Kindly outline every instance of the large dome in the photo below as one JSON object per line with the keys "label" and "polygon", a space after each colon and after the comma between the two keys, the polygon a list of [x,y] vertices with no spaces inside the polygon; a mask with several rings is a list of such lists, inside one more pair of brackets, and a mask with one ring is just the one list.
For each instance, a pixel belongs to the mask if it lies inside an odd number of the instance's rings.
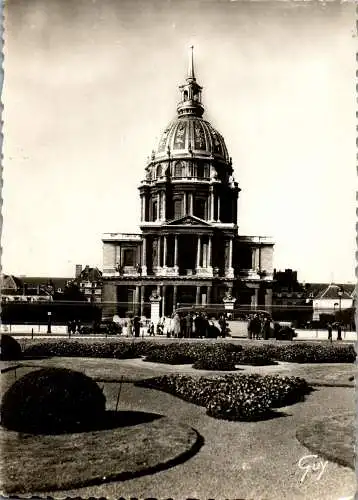
{"label": "large dome", "polygon": [[188,115],[179,116],[168,125],[161,136],[157,149],[153,151],[153,156],[152,160],[162,159],[167,156],[169,151],[171,158],[189,156],[193,155],[199,158],[211,158],[228,164],[230,160],[224,140],[220,133],[214,129],[210,123],[198,116]]}

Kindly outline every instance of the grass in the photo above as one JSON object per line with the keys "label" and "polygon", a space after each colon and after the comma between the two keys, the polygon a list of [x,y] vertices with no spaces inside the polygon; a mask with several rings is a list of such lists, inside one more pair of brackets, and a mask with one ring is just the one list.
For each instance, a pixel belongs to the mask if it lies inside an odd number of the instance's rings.
{"label": "grass", "polygon": [[[223,374],[223,372],[196,370],[189,365],[168,365],[160,363],[145,362],[140,359],[121,360],[88,358],[67,358],[55,357],[41,360],[26,360],[20,363],[22,366],[33,367],[63,367],[81,371],[98,381],[119,381],[123,376],[125,381],[136,381],[153,376],[157,376],[170,373],[176,373],[189,374],[194,376]],[[238,365],[241,373],[278,374],[285,376],[296,376],[305,378],[310,385],[320,385],[350,387],[354,387],[354,380],[349,379],[358,374],[356,364],[350,363],[315,364],[279,363],[275,365],[259,366]],[[7,376],[13,381],[14,374],[9,372],[2,375],[2,380]],[[24,373],[25,368],[19,368],[17,372],[17,377]]]}
{"label": "grass", "polygon": [[196,453],[202,444],[200,436],[188,426],[178,423],[174,423],[166,417],[137,412],[126,412],[127,426],[74,434],[52,436],[25,434],[0,429],[0,441],[2,452],[2,489],[5,494],[20,494],[63,489],[100,484],[104,482],[130,479],[163,470],[186,460]]}
{"label": "grass", "polygon": [[296,435],[297,439],[312,452],[316,453],[328,460],[333,461],[343,466],[355,469],[355,455],[354,450],[355,440],[355,413],[348,412],[338,415],[312,420],[310,424],[301,427],[297,430]]}

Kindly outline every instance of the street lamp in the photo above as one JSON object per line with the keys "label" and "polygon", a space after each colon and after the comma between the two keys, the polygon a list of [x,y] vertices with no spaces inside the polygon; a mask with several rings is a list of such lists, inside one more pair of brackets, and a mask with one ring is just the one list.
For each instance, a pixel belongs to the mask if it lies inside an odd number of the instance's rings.
{"label": "street lamp", "polygon": [[47,333],[50,334],[51,334],[51,317],[52,313],[50,311],[46,314],[48,314],[48,318]]}
{"label": "street lamp", "polygon": [[337,293],[339,298],[339,322],[337,330],[338,330],[337,340],[342,340],[341,333],[341,327],[340,323],[341,319],[341,300],[343,295],[343,291],[340,287]]}

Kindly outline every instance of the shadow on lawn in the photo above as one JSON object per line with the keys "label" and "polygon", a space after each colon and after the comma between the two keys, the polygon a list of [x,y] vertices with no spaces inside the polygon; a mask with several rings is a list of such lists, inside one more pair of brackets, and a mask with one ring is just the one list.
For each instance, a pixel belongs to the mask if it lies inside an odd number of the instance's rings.
{"label": "shadow on lawn", "polygon": [[105,414],[104,418],[99,421],[92,426],[91,431],[102,430],[107,430],[116,428],[121,427],[128,427],[151,422],[158,419],[163,418],[163,415],[138,411],[115,411],[107,410]]}
{"label": "shadow on lawn", "polygon": [[81,422],[60,423],[56,426],[46,427],[45,424],[37,426],[29,426],[24,422],[21,428],[7,429],[19,432],[23,434],[43,435],[43,436],[85,433],[110,430],[113,429],[130,427],[146,423],[152,422],[163,417],[163,415],[137,411],[119,411],[107,410],[96,418],[94,418],[86,422]]}

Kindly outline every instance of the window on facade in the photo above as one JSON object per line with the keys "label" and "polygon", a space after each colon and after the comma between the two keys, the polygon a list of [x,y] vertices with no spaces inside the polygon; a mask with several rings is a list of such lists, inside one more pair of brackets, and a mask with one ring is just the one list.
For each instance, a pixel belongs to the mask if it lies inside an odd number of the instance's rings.
{"label": "window on facade", "polygon": [[157,177],[159,178],[163,175],[162,170],[162,165],[159,164],[157,167]]}
{"label": "window on facade", "polygon": [[195,199],[194,208],[194,215],[199,218],[201,219],[205,219],[205,199],[201,198],[197,198]]}
{"label": "window on facade", "polygon": [[157,218],[157,201],[154,201],[152,204],[152,221],[155,221]]}
{"label": "window on facade", "polygon": [[184,92],[184,101],[188,100],[188,92],[186,89]]}
{"label": "window on facade", "polygon": [[174,199],[174,219],[177,219],[181,217],[182,213],[182,202],[180,199],[176,199],[175,201]]}
{"label": "window on facade", "polygon": [[204,176],[204,166],[200,164],[197,167],[197,177],[199,178],[203,178]]}
{"label": "window on facade", "polygon": [[134,266],[134,250],[132,249],[125,249],[123,253],[123,260],[124,266]]}
{"label": "window on facade", "polygon": [[174,172],[174,177],[179,178],[181,178],[183,175],[183,166],[181,162],[177,162],[175,165]]}

